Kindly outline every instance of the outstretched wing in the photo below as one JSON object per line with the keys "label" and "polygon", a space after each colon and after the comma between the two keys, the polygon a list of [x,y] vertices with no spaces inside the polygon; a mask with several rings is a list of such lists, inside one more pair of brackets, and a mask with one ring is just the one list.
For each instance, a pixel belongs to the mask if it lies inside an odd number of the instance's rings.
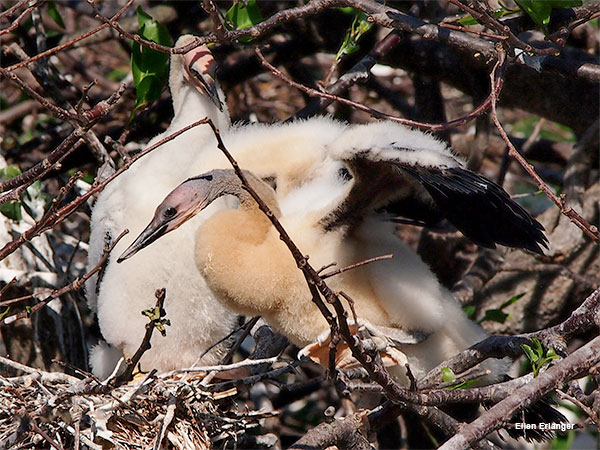
{"label": "outstretched wing", "polygon": [[403,169],[417,179],[430,195],[442,214],[464,234],[480,246],[495,248],[496,243],[512,247],[524,248],[542,254],[542,247],[547,248],[547,240],[543,232],[544,227],[522,207],[508,196],[502,187],[482,176],[461,167],[436,169],[417,167],[403,167]]}
{"label": "outstretched wing", "polygon": [[[382,138],[375,135],[354,139],[341,140],[330,153],[337,159],[343,162],[352,176],[353,185],[348,194],[338,206],[320,221],[327,230],[350,224],[377,209],[386,207],[405,218],[417,223],[432,224],[446,218],[464,234],[479,245],[492,248],[497,244],[527,249],[537,253],[543,253],[542,247],[548,248],[543,226],[509,196],[503,188],[486,178],[463,167],[462,162],[455,158],[447,147],[432,137],[413,130],[387,125],[385,139],[391,142],[388,128],[392,128],[400,135],[398,140],[389,144],[382,143]],[[365,148],[364,144],[373,144]]]}

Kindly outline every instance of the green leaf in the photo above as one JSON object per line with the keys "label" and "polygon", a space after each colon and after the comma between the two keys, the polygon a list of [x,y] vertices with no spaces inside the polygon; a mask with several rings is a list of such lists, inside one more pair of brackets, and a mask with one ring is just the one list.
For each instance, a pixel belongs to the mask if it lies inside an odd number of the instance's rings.
{"label": "green leaf", "polygon": [[117,68],[112,70],[108,73],[107,78],[112,81],[119,82],[120,82],[127,76],[127,72],[123,70]]}
{"label": "green leaf", "polygon": [[155,306],[155,307],[148,309],[142,311],[141,313],[152,321],[153,326],[160,332],[163,337],[166,336],[166,330],[165,326],[170,326],[171,324],[170,319],[162,319],[166,314],[165,310]]}
{"label": "green leaf", "polygon": [[57,25],[64,29],[65,25],[59,10],[55,2],[53,1],[49,1],[48,4],[48,14],[53,20]]}
{"label": "green leaf", "polygon": [[441,369],[442,378],[444,382],[452,382],[456,380],[456,376],[455,373],[449,368],[445,367]]}
{"label": "green leaf", "polygon": [[22,173],[20,169],[18,167],[14,166],[8,166],[5,168],[0,169],[0,179],[1,181],[5,181],[15,177],[16,176],[20,175]]}
{"label": "green leaf", "polygon": [[467,15],[458,21],[459,23],[460,24],[464,26],[473,26],[478,24],[478,22],[475,18],[470,15]]}
{"label": "green leaf", "polygon": [[535,378],[539,374],[542,367],[550,363],[554,359],[561,358],[556,352],[555,349],[551,348],[545,351],[539,339],[533,336],[532,341],[533,347],[526,344],[520,345],[528,359]]}
{"label": "green leaf", "polygon": [[530,346],[526,344],[522,344],[521,347],[524,352],[526,356],[532,364],[538,361],[539,357],[536,353]]}
{"label": "green leaf", "polygon": [[159,308],[155,306],[155,307],[143,310],[141,314],[147,317],[151,320],[154,321],[158,320],[162,317],[160,308]]}
{"label": "green leaf", "polygon": [[580,6],[582,6],[583,2],[582,0],[548,0],[548,3],[550,3],[553,9],[562,9],[575,7]]}
{"label": "green leaf", "polygon": [[[12,220],[19,222],[22,219],[21,202],[19,201],[8,201],[0,205],[0,213]],[[0,169],[0,180],[5,181],[15,177],[21,174],[21,170],[15,166],[7,166],[6,168]]]}
{"label": "green leaf", "polygon": [[507,307],[513,304],[525,295],[525,293],[521,293],[514,296],[502,304],[501,304],[499,308],[486,310],[483,318],[478,321],[479,324],[485,321],[494,321],[500,323],[505,323],[506,319],[510,317],[511,315],[502,311]]}
{"label": "green leaf", "polygon": [[8,218],[17,222],[21,220],[22,218],[21,203],[17,201],[9,201],[0,205],[0,213]]}
{"label": "green leaf", "polygon": [[572,446],[575,439],[575,433],[572,429],[568,433],[563,435],[559,434],[550,442],[550,450],[570,450]]}
{"label": "green leaf", "polygon": [[527,293],[521,293],[512,297],[507,301],[502,304],[499,309],[501,309],[501,310],[515,303],[525,295]]}
{"label": "green leaf", "polygon": [[4,318],[5,317],[6,317],[10,310],[10,307],[7,307],[6,310],[1,313],[0,314],[0,323]]}
{"label": "green leaf", "polygon": [[550,16],[552,9],[557,9],[568,8],[582,5],[582,0],[514,0],[532,19],[537,25],[542,27],[545,30],[550,21]]}
{"label": "green leaf", "polygon": [[[134,42],[132,46],[131,64],[134,83],[136,87],[136,110],[140,107],[158,99],[165,84],[168,76],[168,68],[169,54],[157,51],[141,45]],[[138,34],[147,40],[166,46],[172,46],[172,40],[166,28],[146,13],[138,6],[137,13],[139,28]]]}
{"label": "green leaf", "polygon": [[473,305],[467,305],[462,308],[464,312],[467,316],[469,318],[473,318],[474,315],[476,311],[476,307]]}
{"label": "green leaf", "polygon": [[505,313],[500,309],[488,309],[487,311],[486,309],[484,316],[479,322],[480,323],[484,321],[492,321],[504,324],[506,320],[511,315],[506,313]]}
{"label": "green leaf", "polygon": [[545,28],[548,24],[550,19],[550,15],[552,8],[547,0],[542,1],[534,0],[515,0],[518,5],[526,12],[537,25]]}
{"label": "green leaf", "polygon": [[472,379],[474,380],[468,380],[458,384],[449,388],[450,390],[461,389],[467,389],[476,385],[478,381],[477,379]]}
{"label": "green leaf", "polygon": [[[241,1],[234,3],[232,7],[226,12],[226,18],[233,28],[234,29],[243,29],[248,28],[264,21],[258,6],[256,0],[247,0],[245,3]],[[251,37],[245,37],[239,40],[241,43],[249,43],[253,38]]]}

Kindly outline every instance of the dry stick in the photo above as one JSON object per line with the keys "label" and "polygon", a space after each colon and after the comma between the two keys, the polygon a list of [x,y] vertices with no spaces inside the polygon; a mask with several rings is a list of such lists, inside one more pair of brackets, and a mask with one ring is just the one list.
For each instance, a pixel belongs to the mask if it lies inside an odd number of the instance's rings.
{"label": "dry stick", "polygon": [[263,364],[271,364],[277,362],[278,356],[261,359],[245,359],[235,363],[206,366],[193,367],[181,369],[177,369],[160,375],[159,378],[168,378],[176,374],[204,372],[221,372],[239,368],[248,367]]}
{"label": "dry stick", "polygon": [[572,403],[576,406],[583,410],[596,425],[597,428],[600,428],[600,420],[598,416],[594,410],[580,401],[576,398],[570,395],[559,390],[556,391],[557,396],[564,400],[567,400]]}
{"label": "dry stick", "polygon": [[[221,38],[228,42],[235,41],[245,37],[258,37],[266,33],[280,24],[293,20],[298,20],[315,15],[326,9],[339,6],[345,6],[348,0],[313,0],[308,4],[280,11],[256,25],[252,27],[231,31],[224,29]],[[121,36],[134,41],[139,44],[157,51],[173,54],[183,54],[203,44],[218,42],[219,39],[215,33],[211,33],[184,46],[173,48],[157,44],[151,41],[144,39],[140,36],[128,32],[121,27],[114,17],[110,19],[102,15],[94,4],[93,0],[88,0],[100,20],[104,21],[105,25],[109,26],[117,31]]]}
{"label": "dry stick", "polygon": [[86,193],[80,196],[68,204],[57,210],[48,220],[45,224],[36,223],[36,224],[21,234],[19,238],[8,243],[0,250],[0,261],[13,252],[25,242],[62,222],[83,204],[93,195],[101,191],[110,182],[130,167],[136,161],[143,156],[175,138],[181,134],[201,124],[207,123],[207,119],[201,119],[167,136],[133,157],[119,169],[100,183],[94,186]]}
{"label": "dry stick", "polygon": [[[367,259],[344,267],[321,275],[319,276],[323,279],[325,279],[342,273],[373,262],[388,259],[393,259],[394,255],[392,254],[383,255]],[[321,269],[317,272],[320,274],[323,269]]]}
{"label": "dry stick", "polygon": [[507,36],[496,35],[480,31],[472,30],[468,28],[461,26],[454,25],[450,23],[443,22],[439,24],[440,27],[473,34],[480,36],[498,40],[506,40]]}
{"label": "dry stick", "polygon": [[[496,109],[496,104],[498,97],[498,92],[492,87],[491,98],[492,96],[491,107],[491,111],[492,119],[502,138],[505,142],[509,149],[509,155],[513,156],[525,170],[535,181],[538,186],[558,207],[562,214],[566,216],[588,236],[595,242],[600,242],[600,237],[597,227],[590,224],[572,208],[566,206],[564,197],[559,198],[543,181],[536,172],[533,166],[517,151],[504,130],[498,119]],[[492,82],[492,86],[494,86],[495,67],[490,76]],[[499,52],[500,58],[505,58],[505,52]]]}
{"label": "dry stick", "polygon": [[[9,73],[19,68],[63,50],[84,39],[92,35],[97,33],[105,28],[109,27],[109,24],[105,23],[96,28],[85,33],[71,40],[36,55],[6,68]],[[130,7],[134,0],[128,0],[126,4],[115,14],[111,20],[116,20]]]}
{"label": "dry stick", "polygon": [[[425,37],[443,41],[446,40],[451,44],[459,47],[478,51],[487,55],[493,48],[488,42],[480,42],[465,33],[444,30],[435,25],[429,24],[389,7],[380,8],[378,4],[370,0],[313,0],[308,4],[280,11],[253,27],[237,30],[223,30],[222,38],[228,41],[235,41],[245,37],[259,37],[281,24],[293,20],[298,20],[315,15],[329,8],[344,6],[351,6],[371,15],[372,21],[389,28],[397,28],[404,31],[417,33]],[[97,9],[92,0],[88,0],[99,18],[107,25],[114,29],[122,36],[132,40],[141,45],[166,53],[185,53],[200,45],[218,41],[216,34],[212,33],[185,46],[174,49],[169,47],[160,45],[128,32],[119,25],[115,17],[109,19],[101,14]]]}
{"label": "dry stick", "polygon": [[260,316],[255,316],[248,321],[234,329],[228,334],[212,344],[200,354],[200,355],[192,366],[193,369],[207,353],[211,350],[220,344],[224,342],[243,329],[245,329],[248,324],[255,319],[259,320]]}
{"label": "dry stick", "polygon": [[28,311],[23,311],[13,314],[4,316],[0,321],[0,325],[4,324],[6,319],[15,316],[16,320],[31,316],[30,314],[39,310],[46,306],[50,301],[68,292],[78,290],[82,287],[87,280],[102,268],[107,261],[113,248],[118,242],[127,232],[127,229],[118,236],[109,248],[105,250],[98,264],[85,274],[82,276],[77,278],[71,283],[59,289],[54,290],[45,298],[31,307]]}
{"label": "dry stick", "polygon": [[283,367],[275,369],[265,372],[234,380],[231,380],[217,383],[207,386],[206,388],[212,390],[221,390],[236,386],[240,384],[254,384],[259,381],[275,378],[283,374],[294,371],[297,366],[301,364],[305,360],[295,360]]}
{"label": "dry stick", "polygon": [[347,417],[340,419],[336,419],[330,423],[325,422],[318,425],[310,430],[290,447],[289,450],[321,449],[334,447],[361,450],[369,450],[371,447],[365,435],[367,435],[367,430],[364,430],[366,413],[364,409]]}
{"label": "dry stick", "polygon": [[[9,289],[17,282],[17,279],[18,278],[14,277],[3,287],[0,290],[0,300],[8,290]],[[1,303],[0,303],[1,306],[3,304]]]}
{"label": "dry stick", "polygon": [[[469,52],[479,52],[485,59],[495,57],[494,45],[486,40],[475,38],[467,33],[448,29],[428,23],[389,7],[370,0],[313,0],[307,4],[278,12],[264,21],[252,27],[233,31],[225,30],[224,37],[225,41],[235,41],[245,37],[259,37],[281,24],[289,21],[302,19],[319,13],[326,9],[341,6],[351,6],[369,15],[369,19],[382,26],[420,35],[424,38],[445,42],[451,46]],[[131,4],[132,0],[127,3],[111,20],[101,15],[99,16],[105,23],[86,34],[10,67],[6,69],[12,71],[40,58],[53,54],[109,26],[116,30],[123,37],[133,40],[141,45],[166,53],[179,54],[185,53],[200,45],[219,41],[216,35],[212,33],[185,46],[176,48],[165,47],[132,34],[122,29],[116,20]],[[576,70],[578,76],[591,78],[582,66]],[[580,10],[585,13],[590,8],[586,6],[572,9],[576,13]]]}
{"label": "dry stick", "polygon": [[[77,125],[74,131],[55,149],[43,160],[30,169],[21,174],[6,181],[0,183],[0,192],[4,192],[15,187],[26,184],[30,184],[37,179],[52,170],[56,163],[61,161],[81,143],[78,143],[85,135],[100,119],[108,114],[115,106],[125,91],[126,85],[122,84],[117,92],[113,93],[109,98],[98,103],[83,114],[84,122]],[[0,201],[5,201],[11,198],[3,196]],[[0,68],[0,73],[4,70]]]}
{"label": "dry stick", "polygon": [[0,13],[0,19],[2,19],[8,16],[12,16],[15,11],[20,8],[28,4],[30,0],[20,0],[12,6],[6,10]]}
{"label": "dry stick", "polygon": [[23,19],[33,11],[38,5],[38,3],[43,3],[41,0],[40,2],[36,2],[27,8],[15,19],[11,25],[4,29],[0,30],[0,36],[13,31],[19,26]]}
{"label": "dry stick", "polygon": [[476,419],[471,423],[467,424],[453,437],[440,447],[440,450],[461,450],[466,448],[502,426],[507,417],[511,417],[517,412],[528,407],[534,402],[543,397],[547,392],[561,387],[563,383],[584,374],[594,365],[600,363],[600,337],[596,337],[564,359],[557,362],[529,383],[516,391]]}
{"label": "dry stick", "polygon": [[566,350],[565,341],[577,334],[585,333],[596,326],[600,326],[600,287],[588,296],[580,306],[563,322],[555,326],[534,332],[515,336],[491,336],[450,358],[428,372],[419,382],[419,388],[435,385],[437,380],[441,379],[441,370],[446,367],[451,369],[456,373],[461,373],[478,363],[490,357],[516,357],[522,355],[521,344],[531,344],[531,338],[535,337],[540,340],[545,347],[562,351]]}
{"label": "dry stick", "polygon": [[[530,149],[537,139],[545,122],[545,118],[541,118],[536,124],[533,130],[521,147],[521,153],[526,154]],[[509,169],[510,165],[512,161],[509,154],[509,148],[507,147],[503,155],[503,157],[496,181],[501,187],[504,183],[505,176]],[[510,198],[514,198],[514,196]]]}
{"label": "dry stick", "polygon": [[[127,365],[123,373],[114,379],[113,387],[117,387],[131,379],[134,370],[144,353],[151,348],[150,341],[155,328],[156,328],[154,319],[150,319],[148,323],[144,326],[146,330],[142,341],[139,347],[133,356],[126,361]],[[156,302],[155,307],[158,311],[163,311],[163,308],[166,295],[166,290],[162,288],[155,291]],[[162,314],[158,314],[162,317]]]}
{"label": "dry stick", "polygon": [[[54,383],[58,383],[60,382],[73,384],[79,382],[79,379],[65,373],[55,372],[47,372],[40,369],[31,367],[11,360],[5,357],[0,356],[0,366],[8,367],[21,372],[39,377],[40,380]],[[13,379],[9,379],[10,382]]]}
{"label": "dry stick", "polygon": [[226,41],[226,29],[222,20],[219,14],[219,8],[215,4],[213,0],[203,0],[202,4],[202,8],[209,14],[213,23],[215,29],[215,33],[217,37],[221,41]]}
{"label": "dry stick", "polygon": [[[226,365],[233,357],[235,353],[239,348],[246,337],[247,337],[254,326],[258,321],[260,317],[256,316],[249,320],[243,327],[243,332],[221,360],[221,365]],[[202,381],[202,385],[207,385],[217,374],[219,370],[213,369],[206,375]],[[261,362],[265,364],[265,361]]]}
{"label": "dry stick", "polygon": [[[366,56],[364,57],[334,83],[326,87],[326,91],[331,94],[339,94],[361,80],[367,80],[370,74],[371,69],[381,57],[385,56],[390,51],[401,41],[401,34],[398,30],[393,30],[386,35],[383,39],[376,43]],[[314,99],[292,117],[287,120],[302,118],[307,118],[321,111],[333,102],[331,100],[323,97],[319,97]]]}
{"label": "dry stick", "polygon": [[513,34],[509,27],[502,24],[486,10],[486,6],[485,2],[470,2],[469,7],[458,0],[447,0],[469,14],[482,24],[502,35],[506,37],[506,42],[514,48],[519,48],[529,53],[534,53],[540,55],[555,55],[560,49],[552,48],[548,48],[542,49],[534,47],[529,44],[522,41]]}
{"label": "dry stick", "polygon": [[[427,130],[435,132],[445,130],[463,125],[481,115],[491,106],[492,100],[491,94],[481,104],[468,114],[453,120],[440,124],[423,123],[390,115],[366,106],[362,104],[336,95],[314,89],[299,83],[295,82],[269,63],[259,49],[254,50],[264,66],[270,70],[275,76],[290,85],[304,92],[310,96],[324,98],[344,104],[368,113],[377,118],[389,120],[409,126]],[[500,77],[496,82],[495,86],[500,90],[502,86],[503,81]]]}
{"label": "dry stick", "polygon": [[39,102],[43,106],[60,119],[64,120],[71,119],[77,120],[78,118],[77,114],[69,111],[53,104],[37,92],[15,74],[5,69],[0,67],[0,75],[10,80],[16,84],[30,96]]}
{"label": "dry stick", "polygon": [[231,360],[236,352],[240,347],[244,340],[249,334],[260,318],[259,316],[255,316],[248,321],[243,327],[243,331],[234,344],[229,350],[227,354],[221,359],[221,364],[228,364]]}
{"label": "dry stick", "polygon": [[0,192],[5,192],[1,189],[6,186],[2,183],[10,183],[14,178],[18,179],[10,186],[6,187],[6,190],[13,189],[0,195],[0,204],[10,201],[19,201],[24,191],[36,181],[40,179],[53,170],[60,170],[61,162],[79,148],[85,142],[80,137],[80,127],[74,131],[56,148],[42,161],[19,175],[4,182],[0,182]]}
{"label": "dry stick", "polygon": [[57,449],[58,450],[64,450],[64,448],[58,443],[54,440],[43,430],[37,426],[33,420],[29,419],[29,425],[30,429],[40,436],[53,447]]}

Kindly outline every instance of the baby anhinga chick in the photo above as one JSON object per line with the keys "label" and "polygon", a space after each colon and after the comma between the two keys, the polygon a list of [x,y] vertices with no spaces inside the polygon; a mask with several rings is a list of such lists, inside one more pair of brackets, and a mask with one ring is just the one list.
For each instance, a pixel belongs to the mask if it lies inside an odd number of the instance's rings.
{"label": "baby anhinga chick", "polygon": [[[196,270],[189,262],[193,261],[193,252],[186,244],[194,237],[195,225],[190,223],[188,229],[182,228],[178,236],[173,235],[163,240],[134,263],[117,265],[112,256],[100,277],[92,277],[86,284],[88,304],[97,314],[100,330],[105,341],[91,349],[90,362],[95,376],[104,377],[111,373],[120,356],[132,357],[142,341],[147,320],[140,311],[153,307],[155,302],[154,290],[166,287],[167,299],[165,308],[171,324],[165,337],[158,335],[153,336],[151,349],[144,353],[141,362],[143,370],[155,369],[162,372],[193,365],[204,350],[229,333],[236,324],[236,316],[224,308],[216,301],[201,277],[194,277]],[[134,235],[126,236],[117,244],[116,251],[122,251],[145,226],[150,212],[154,210],[157,198],[163,198],[178,184],[189,177],[212,167],[195,165],[211,147],[203,149],[203,145],[215,140],[208,126],[198,126],[165,143],[133,164],[131,168],[112,181],[98,197],[92,212],[88,267],[93,268],[101,258],[104,249],[126,228]],[[224,95],[215,78],[215,61],[207,46],[199,46],[184,54],[172,54],[170,62],[169,86],[172,96],[174,116],[167,130],[150,141],[148,147],[204,117],[209,117],[222,132],[226,132],[230,123]],[[217,363],[225,350],[222,345],[204,357],[203,363]],[[176,47],[183,47],[195,41],[195,36],[185,35],[177,40]]]}
{"label": "baby anhinga chick", "polygon": [[[263,213],[232,170],[215,170],[189,179],[168,195],[156,210],[153,220],[117,261],[123,261],[166,234],[176,229],[222,195],[234,195],[239,201],[239,207],[216,212],[198,227],[195,247],[197,268],[219,300],[228,308],[241,314],[262,316],[270,325],[308,353],[318,354],[328,324],[312,300],[307,284],[296,263],[267,216]],[[374,251],[396,254],[394,259],[360,267],[332,278],[327,282],[334,291],[342,290],[353,299],[357,317],[372,335],[390,346],[384,352],[390,362],[395,363],[397,376],[403,379],[406,357],[414,373],[421,375],[441,361],[485,337],[485,332],[467,318],[449,293],[441,287],[426,265],[387,228],[383,228],[375,221],[368,221],[353,232],[345,235],[335,230],[329,231],[317,221],[314,226],[288,222],[282,217],[283,224],[304,253],[308,252],[315,266],[333,261],[346,265],[365,259]],[[244,173],[250,185],[267,204],[276,216],[280,215],[274,189],[249,172]],[[415,311],[414,302],[418,296],[436,299],[430,311]],[[366,244],[364,232],[377,236],[379,243],[375,249]]]}

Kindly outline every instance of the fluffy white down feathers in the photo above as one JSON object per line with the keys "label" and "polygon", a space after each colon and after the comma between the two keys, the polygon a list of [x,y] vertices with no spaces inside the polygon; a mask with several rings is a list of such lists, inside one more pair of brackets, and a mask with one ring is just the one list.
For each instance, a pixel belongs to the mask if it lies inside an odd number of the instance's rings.
{"label": "fluffy white down feathers", "polygon": [[[220,129],[226,146],[243,168],[259,177],[275,180],[277,201],[282,211],[281,220],[303,252],[307,253],[316,268],[334,261],[342,266],[381,254],[394,253],[394,259],[366,266],[352,275],[330,280],[335,289],[346,289],[363,296],[387,317],[382,325],[432,333],[425,342],[403,348],[415,373],[420,374],[452,355],[485,337],[485,332],[467,319],[456,302],[416,254],[393,234],[393,225],[380,221],[374,213],[375,204],[361,210],[357,223],[324,231],[321,220],[352,196],[359,182],[355,176],[344,176],[349,160],[356,161],[367,154],[368,163],[393,162],[401,168],[417,167],[439,171],[451,168],[462,169],[463,164],[445,144],[429,135],[391,122],[381,122],[364,125],[349,125],[324,117],[284,124],[228,127],[229,118],[190,86],[179,82],[173,65],[171,80],[176,115],[167,132],[155,138],[151,143],[205,116],[210,116]],[[229,167],[208,127],[201,126],[183,134],[143,159],[109,186],[99,198],[93,211],[89,267],[98,261],[107,236],[116,237],[126,226],[132,232],[117,246],[100,283],[96,307],[103,336],[109,344],[131,356],[140,344],[146,320],[139,312],[154,305],[154,290],[165,286],[167,290],[166,312],[172,324],[167,330],[167,337],[153,336],[152,349],[142,359],[143,368],[154,367],[162,371],[193,364],[203,350],[229,332],[235,321],[235,315],[223,307],[218,289],[210,289],[196,267],[194,251],[195,230],[216,212],[225,208],[225,200],[219,200],[173,233],[158,240],[137,257],[117,266],[115,259],[134,239],[151,219],[155,208],[168,193],[186,178],[217,168]],[[300,345],[319,334],[323,327],[306,328],[303,336],[298,335],[296,316],[278,312],[275,318],[269,311],[232,305],[235,311],[263,313],[277,329]],[[256,277],[253,282],[238,283],[226,272],[220,275],[240,287],[240,296],[262,295],[261,290],[289,286],[285,278],[272,279]],[[91,357],[97,375],[106,375],[109,365],[99,355],[103,351],[112,362],[116,353],[101,345]],[[95,284],[94,280],[87,284],[90,304],[94,310]],[[199,258],[200,268],[212,263],[214,256],[208,253]],[[220,353],[208,354],[205,363],[215,362]],[[367,285],[359,286],[355,280],[363,280]],[[325,322],[317,318],[315,324]]]}

